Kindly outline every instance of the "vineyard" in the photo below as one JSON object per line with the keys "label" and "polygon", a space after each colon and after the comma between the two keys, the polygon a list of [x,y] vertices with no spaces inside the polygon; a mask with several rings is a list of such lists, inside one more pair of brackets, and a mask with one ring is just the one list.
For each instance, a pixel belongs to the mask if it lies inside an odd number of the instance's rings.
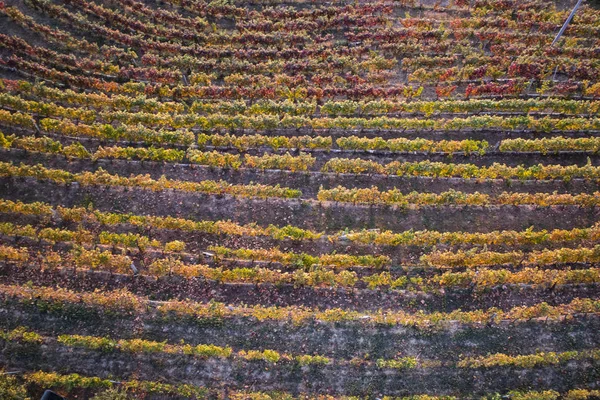
{"label": "vineyard", "polygon": [[47,388],[69,399],[118,400],[196,399],[217,400],[600,400],[600,10],[596,2],[585,0],[561,38],[553,43],[576,0],[0,0],[0,400],[38,400]]}

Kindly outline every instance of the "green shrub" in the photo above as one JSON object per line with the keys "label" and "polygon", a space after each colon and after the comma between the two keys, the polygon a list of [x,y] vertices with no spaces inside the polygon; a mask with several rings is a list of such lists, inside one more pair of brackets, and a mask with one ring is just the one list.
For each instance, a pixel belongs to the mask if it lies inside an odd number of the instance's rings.
{"label": "green shrub", "polygon": [[0,370],[0,399],[5,400],[29,400],[31,399],[27,396],[27,392],[24,386],[19,384],[19,383],[15,377],[8,375],[3,375],[3,371]]}

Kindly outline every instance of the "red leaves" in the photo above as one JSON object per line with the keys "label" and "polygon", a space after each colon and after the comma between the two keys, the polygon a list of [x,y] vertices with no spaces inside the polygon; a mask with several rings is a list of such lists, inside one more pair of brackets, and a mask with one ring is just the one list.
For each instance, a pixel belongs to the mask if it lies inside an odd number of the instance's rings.
{"label": "red leaves", "polygon": [[519,63],[513,62],[509,67],[508,74],[512,77],[521,77],[531,79],[539,79],[542,71],[542,66],[538,63],[529,62],[527,63]]}
{"label": "red leaves", "polygon": [[484,77],[485,76],[489,66],[485,65],[475,69],[471,75],[470,74],[469,79],[474,80],[480,79]]}

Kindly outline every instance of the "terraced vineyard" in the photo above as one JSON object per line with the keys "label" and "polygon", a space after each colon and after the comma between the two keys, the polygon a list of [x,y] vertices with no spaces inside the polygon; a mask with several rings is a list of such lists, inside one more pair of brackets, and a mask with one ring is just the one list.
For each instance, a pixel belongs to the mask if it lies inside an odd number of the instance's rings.
{"label": "terraced vineyard", "polygon": [[329,0],[0,0],[0,399],[37,399],[46,388],[72,399],[125,399],[452,399],[575,400],[600,397],[600,10],[584,3],[558,44],[550,45],[576,1],[508,0]]}

